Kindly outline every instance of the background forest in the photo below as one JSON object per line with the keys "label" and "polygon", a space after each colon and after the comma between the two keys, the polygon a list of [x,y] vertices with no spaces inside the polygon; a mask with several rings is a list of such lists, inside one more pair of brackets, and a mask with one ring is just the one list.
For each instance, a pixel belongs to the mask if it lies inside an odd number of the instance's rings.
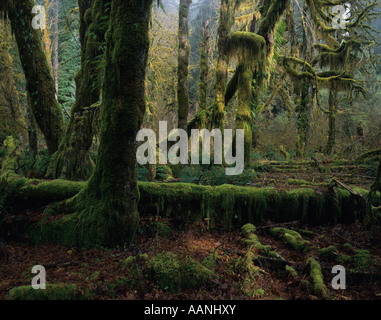
{"label": "background forest", "polygon": [[[378,0],[73,0],[0,0],[0,259],[5,267],[0,273],[0,298],[13,299],[235,299],[379,299],[381,278],[381,71],[380,60],[381,4]],[[243,129],[245,171],[237,176],[225,176],[227,164],[177,165],[150,164],[138,165],[136,160],[137,134],[141,128],[153,129],[158,136],[160,121],[168,121],[168,131],[179,127],[190,135],[192,129]],[[29,269],[38,263],[51,269],[46,293],[30,289]],[[347,267],[349,283],[346,291],[332,288],[330,278],[332,267],[339,264]],[[46,14],[44,28],[34,28],[33,24],[42,7]]]}

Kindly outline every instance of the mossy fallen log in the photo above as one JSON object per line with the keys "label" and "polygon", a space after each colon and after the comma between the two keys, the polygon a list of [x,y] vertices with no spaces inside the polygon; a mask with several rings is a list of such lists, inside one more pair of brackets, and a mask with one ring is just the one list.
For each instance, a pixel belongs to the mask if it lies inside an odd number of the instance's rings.
{"label": "mossy fallen log", "polygon": [[[343,223],[350,223],[363,220],[366,213],[366,205],[364,201],[352,195],[346,190],[336,189],[323,193],[310,189],[297,189],[282,192],[274,189],[224,185],[215,187],[181,183],[159,183],[139,182],[140,199],[139,204],[139,213],[143,216],[159,215],[173,220],[185,225],[199,222],[207,219],[211,228],[220,227],[228,230],[235,226],[240,227],[248,222],[259,226],[268,220],[281,223],[298,220],[303,224],[316,225]],[[13,176],[7,179],[3,177],[0,182],[0,210],[19,214],[25,211],[43,207],[53,202],[62,201],[74,197],[83,187],[85,183],[60,180],[31,180]],[[76,231],[80,230],[77,214],[66,214],[62,219],[47,217],[53,213],[46,210],[44,219],[34,226],[31,233],[35,242],[54,242],[74,245]],[[355,188],[366,197],[369,191]],[[71,213],[63,205],[64,213]]]}

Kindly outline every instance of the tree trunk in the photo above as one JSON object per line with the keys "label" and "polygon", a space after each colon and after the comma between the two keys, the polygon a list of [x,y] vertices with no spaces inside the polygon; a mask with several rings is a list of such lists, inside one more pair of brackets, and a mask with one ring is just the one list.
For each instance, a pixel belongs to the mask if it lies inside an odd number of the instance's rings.
{"label": "tree trunk", "polygon": [[179,11],[179,22],[178,39],[179,43],[178,58],[178,86],[177,90],[178,106],[178,128],[181,129],[187,130],[187,125],[189,110],[189,96],[188,83],[189,61],[190,48],[189,37],[188,17],[190,4],[192,3],[192,0],[180,0]]}
{"label": "tree trunk", "polygon": [[145,80],[147,60],[149,45],[149,25],[152,0],[113,0],[112,4],[109,28],[106,35],[107,47],[105,57],[105,78],[103,84],[103,101],[100,117],[100,142],[96,167],[86,186],[76,197],[76,210],[80,212],[79,225],[79,245],[93,245],[97,244],[107,246],[128,243],[132,241],[138,225],[139,217],[137,206],[139,195],[138,191],[136,154],[137,146],[136,137],[142,123],[145,110]]}
{"label": "tree trunk", "polygon": [[34,158],[37,155],[38,151],[38,143],[37,128],[35,120],[33,114],[31,106],[31,101],[28,93],[27,100],[27,119],[28,135],[29,151]]}
{"label": "tree trunk", "polygon": [[234,23],[234,1],[228,0],[221,0],[220,17],[220,24],[218,30],[218,56],[216,72],[216,80],[215,91],[216,99],[213,112],[213,127],[223,129],[224,125],[225,96],[225,92],[227,84],[229,59],[228,48],[228,41],[231,30]]}
{"label": "tree trunk", "polygon": [[329,111],[328,116],[329,120],[328,139],[325,153],[328,157],[332,153],[336,138],[336,112],[337,94],[335,91],[331,90],[329,92],[329,102],[328,100],[329,107]]}
{"label": "tree trunk", "polygon": [[250,156],[252,141],[252,125],[253,121],[251,109],[252,87],[251,82],[253,78],[253,72],[250,68],[246,67],[239,73],[238,86],[238,102],[236,120],[236,129],[244,129],[244,155],[245,165],[250,165]]}
{"label": "tree trunk", "polygon": [[91,174],[94,166],[89,154],[89,150],[92,144],[94,133],[94,119],[96,119],[99,109],[99,105],[101,86],[101,76],[102,72],[97,61],[100,63],[103,53],[102,47],[104,43],[106,30],[108,23],[108,12],[106,8],[110,4],[110,0],[95,0],[90,3],[86,0],[79,0],[80,20],[81,62],[81,68],[75,76],[76,86],[76,101],[71,109],[71,117],[64,137],[58,151],[53,157],[48,170],[48,177],[53,178],[58,178],[60,177],[73,180],[87,180]]}
{"label": "tree trunk", "polygon": [[208,53],[209,49],[208,45],[209,39],[209,22],[206,22],[204,28],[202,32],[202,41],[200,45],[200,71],[199,94],[199,103],[200,111],[207,109],[208,75]]}
{"label": "tree trunk", "polygon": [[54,14],[54,23],[53,44],[53,56],[52,63],[53,75],[55,83],[55,91],[56,99],[58,99],[58,92],[59,78],[58,80],[59,72],[58,50],[59,42],[59,30],[58,26],[59,18],[59,0],[54,0],[54,6],[53,10]]}
{"label": "tree trunk", "polygon": [[44,135],[46,142],[49,154],[53,154],[58,148],[63,132],[63,113],[55,97],[55,87],[50,68],[44,52],[43,45],[41,38],[41,32],[32,27],[32,20],[34,16],[31,11],[34,5],[34,0],[28,0],[24,1],[18,0],[11,1],[7,0],[4,5],[8,16],[11,22],[12,29],[15,36],[22,66],[25,74],[27,85],[27,90],[30,95],[32,109],[37,123]]}

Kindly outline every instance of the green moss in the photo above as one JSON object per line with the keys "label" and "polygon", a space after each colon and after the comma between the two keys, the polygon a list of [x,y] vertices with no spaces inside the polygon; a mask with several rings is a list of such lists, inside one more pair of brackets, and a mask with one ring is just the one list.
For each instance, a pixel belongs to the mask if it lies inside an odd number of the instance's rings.
{"label": "green moss", "polygon": [[284,239],[289,246],[294,249],[298,251],[309,251],[311,248],[310,242],[306,240],[304,240],[300,234],[298,232],[284,228],[272,228],[270,231],[273,235],[278,237]]}
{"label": "green moss", "polygon": [[218,258],[217,252],[215,250],[213,253],[209,255],[202,261],[202,265],[206,267],[207,269],[211,270],[216,266]]}
{"label": "green moss", "polygon": [[142,280],[144,277],[144,273],[147,267],[148,261],[148,255],[144,254],[143,254],[139,256],[139,264],[136,256],[131,256],[126,259],[122,264],[121,269],[127,271],[126,274],[125,280],[128,284],[130,288],[134,288],[141,284]]}
{"label": "green moss", "polygon": [[245,236],[251,233],[255,234],[256,232],[256,227],[252,224],[245,224],[245,225],[241,227],[241,235],[244,235]]}
{"label": "green moss", "polygon": [[79,300],[84,298],[77,288],[76,284],[46,284],[46,290],[35,290],[30,286],[23,286],[14,288],[10,290],[7,294],[7,299],[10,300]]}
{"label": "green moss", "polygon": [[361,271],[369,271],[369,270],[371,266],[372,258],[369,251],[367,250],[356,250],[356,251],[355,255],[351,258],[351,262],[352,262],[356,270]]}
{"label": "green moss", "polygon": [[31,242],[35,244],[42,244],[47,243],[60,244],[68,247],[72,247],[77,245],[77,238],[78,216],[75,214],[69,214],[57,220],[50,221],[46,218],[38,223],[32,225],[27,229],[26,233],[29,237]]}
{"label": "green moss", "polygon": [[294,278],[295,278],[299,275],[298,274],[294,268],[288,265],[286,265],[285,268],[286,272]]}
{"label": "green moss", "polygon": [[148,264],[148,274],[151,280],[153,280],[163,290],[167,291],[178,292],[182,289],[192,288],[196,289],[205,284],[209,280],[215,277],[214,273],[203,265],[189,257],[180,260],[177,255],[169,252],[162,252],[151,259]]}
{"label": "green moss", "polygon": [[172,228],[166,224],[164,223],[158,222],[156,223],[157,231],[158,235],[166,237],[171,235],[172,233]]}
{"label": "green moss", "polygon": [[336,258],[338,254],[338,250],[333,246],[328,246],[330,247],[320,249],[319,253],[320,255],[320,257],[331,260],[336,260]]}
{"label": "green moss", "polygon": [[325,286],[323,276],[319,262],[310,257],[307,261],[310,267],[310,275],[312,282],[312,286],[314,294],[324,299],[328,299],[329,295],[327,287]]}

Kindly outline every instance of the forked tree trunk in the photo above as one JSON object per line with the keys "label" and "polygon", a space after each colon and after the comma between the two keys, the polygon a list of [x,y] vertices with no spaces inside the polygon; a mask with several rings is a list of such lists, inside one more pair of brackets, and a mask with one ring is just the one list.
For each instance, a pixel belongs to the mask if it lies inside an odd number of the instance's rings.
{"label": "forked tree trunk", "polygon": [[100,117],[100,143],[97,158],[96,167],[85,188],[79,193],[76,199],[76,209],[80,212],[79,223],[79,245],[93,245],[98,244],[106,246],[132,242],[140,219],[137,209],[138,197],[136,150],[137,146],[136,137],[142,123],[145,110],[145,80],[147,60],[149,45],[149,26],[152,0],[113,0],[112,3],[109,28],[106,35],[107,47],[105,57],[105,78],[103,84],[103,101]]}

